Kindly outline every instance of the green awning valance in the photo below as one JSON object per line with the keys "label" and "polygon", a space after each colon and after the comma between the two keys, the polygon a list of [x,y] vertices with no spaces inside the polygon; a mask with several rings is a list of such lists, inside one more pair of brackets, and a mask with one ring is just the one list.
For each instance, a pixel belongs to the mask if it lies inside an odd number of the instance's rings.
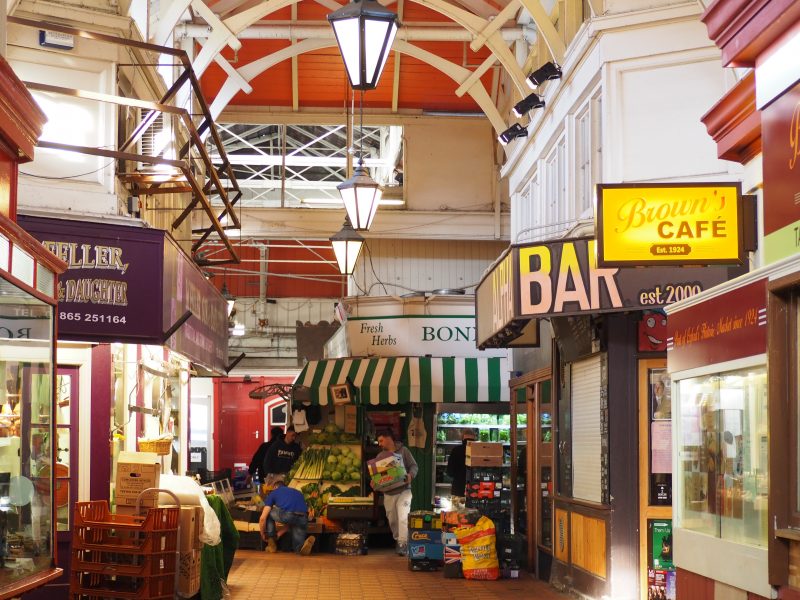
{"label": "green awning valance", "polygon": [[508,378],[509,374],[506,358],[442,358],[393,357],[389,358],[355,358],[309,361],[294,383],[309,389],[311,403],[323,405],[331,403],[328,386],[347,383],[348,379],[356,389],[355,400],[358,404],[387,405],[408,403],[505,402],[509,400]]}

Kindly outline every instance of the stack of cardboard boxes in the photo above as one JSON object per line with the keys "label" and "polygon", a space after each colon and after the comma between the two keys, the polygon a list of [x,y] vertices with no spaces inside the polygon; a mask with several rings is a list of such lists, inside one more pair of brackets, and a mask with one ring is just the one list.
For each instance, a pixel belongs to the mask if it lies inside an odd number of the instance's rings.
{"label": "stack of cardboard boxes", "polygon": [[[161,461],[157,454],[145,452],[131,452],[121,451],[118,456],[115,486],[115,501],[117,514],[132,516],[137,515],[137,500],[142,492],[147,489],[160,487]],[[150,493],[142,496],[138,506],[143,510],[156,507],[158,503],[158,493]]]}
{"label": "stack of cardboard boxes", "polygon": [[[115,491],[116,514],[131,516],[139,514],[146,514],[147,510],[158,506],[158,493],[149,493],[139,496],[143,491],[152,488],[160,488],[161,460],[157,454],[144,452],[123,452],[118,455]],[[202,544],[200,537],[204,521],[204,512],[201,506],[183,506],[180,512],[180,525],[178,545],[178,572],[177,593],[183,597],[190,597],[199,593],[200,581],[200,559]],[[137,514],[137,498],[139,502],[139,511]]]}
{"label": "stack of cardboard boxes", "polygon": [[509,514],[503,500],[510,500],[509,491],[503,484],[504,448],[503,443],[473,442],[467,443],[466,458],[467,474],[466,483],[466,498],[465,503],[468,508],[474,508],[494,521],[498,532],[504,531],[510,528]]}
{"label": "stack of cardboard boxes", "polygon": [[181,597],[189,598],[199,593],[200,585],[201,551],[203,545],[200,539],[200,535],[203,528],[204,512],[202,507],[198,506],[181,507],[179,539],[179,557],[177,591]]}
{"label": "stack of cardboard boxes", "polygon": [[504,451],[503,444],[499,443],[481,442],[471,441],[467,443],[466,456],[466,466],[471,467],[491,467],[502,468],[504,460]]}
{"label": "stack of cardboard boxes", "polygon": [[416,511],[409,514],[408,550],[409,566],[410,570],[437,570],[442,567],[444,558],[444,549],[442,535],[442,522],[440,516],[430,511]]}

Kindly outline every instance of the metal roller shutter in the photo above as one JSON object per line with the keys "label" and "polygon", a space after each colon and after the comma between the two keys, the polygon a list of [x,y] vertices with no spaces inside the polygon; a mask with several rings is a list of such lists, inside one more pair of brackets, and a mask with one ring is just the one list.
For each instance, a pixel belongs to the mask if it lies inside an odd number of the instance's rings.
{"label": "metal roller shutter", "polygon": [[573,493],[573,497],[598,503],[602,502],[601,477],[601,356],[597,355],[588,359],[573,363],[571,371],[572,409]]}

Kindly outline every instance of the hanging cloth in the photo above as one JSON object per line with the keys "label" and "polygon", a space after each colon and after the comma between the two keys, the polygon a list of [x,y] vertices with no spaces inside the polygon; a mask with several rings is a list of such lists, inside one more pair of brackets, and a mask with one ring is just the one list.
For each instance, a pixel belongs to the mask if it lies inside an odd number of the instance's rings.
{"label": "hanging cloth", "polygon": [[296,432],[299,433],[309,430],[309,426],[307,422],[306,413],[306,409],[299,409],[293,411],[292,416],[292,424]]}
{"label": "hanging cloth", "polygon": [[410,421],[407,433],[408,446],[423,449],[426,447],[427,437],[427,433],[422,414],[422,406],[414,406],[413,411],[413,415]]}

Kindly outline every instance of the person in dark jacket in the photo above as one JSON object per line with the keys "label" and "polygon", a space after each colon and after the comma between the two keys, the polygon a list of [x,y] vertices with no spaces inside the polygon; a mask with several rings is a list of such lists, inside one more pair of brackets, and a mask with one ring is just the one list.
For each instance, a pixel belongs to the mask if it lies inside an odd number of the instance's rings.
{"label": "person in dark jacket", "polygon": [[473,431],[465,431],[462,435],[462,445],[454,448],[450,453],[446,469],[448,476],[452,477],[451,495],[459,497],[465,496],[466,480],[466,452],[467,442],[476,440]]}
{"label": "person in dark jacket", "polygon": [[260,444],[252,458],[249,468],[249,474],[251,478],[257,478],[261,483],[265,481],[266,474],[263,470],[263,464],[269,449],[275,442],[283,437],[283,428],[279,426],[273,426],[270,430],[269,440]]}
{"label": "person in dark jacket", "polygon": [[296,442],[297,435],[293,427],[289,427],[286,432],[282,440],[275,442],[269,449],[264,460],[262,469],[265,474],[286,474],[291,468],[302,452],[300,444]]}

